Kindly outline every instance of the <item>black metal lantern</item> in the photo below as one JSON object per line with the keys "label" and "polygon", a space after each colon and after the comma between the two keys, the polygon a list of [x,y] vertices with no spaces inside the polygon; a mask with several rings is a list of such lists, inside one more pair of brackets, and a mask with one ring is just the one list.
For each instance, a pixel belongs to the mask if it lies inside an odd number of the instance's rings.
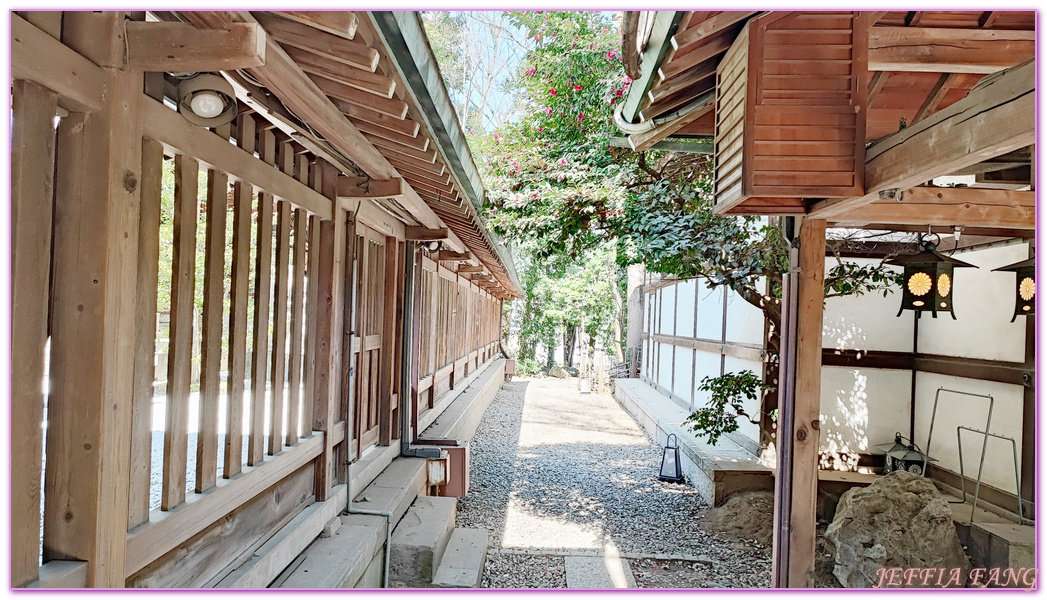
{"label": "black metal lantern", "polygon": [[1011,271],[1016,273],[1015,296],[1016,300],[1015,311],[1011,323],[1020,315],[1035,315],[1035,257],[1023,261],[995,269],[993,271]]}
{"label": "black metal lantern", "polygon": [[921,476],[925,475],[927,462],[937,462],[934,458],[930,457],[921,451],[918,446],[913,443],[909,439],[902,436],[900,432],[896,432],[893,444],[884,444],[876,447],[885,451],[885,461],[883,469],[884,474],[894,471],[906,471]]}
{"label": "black metal lantern", "polygon": [[886,263],[901,266],[904,270],[903,297],[898,316],[906,309],[916,311],[918,315],[925,311],[930,311],[935,319],[938,311],[946,311],[955,319],[952,299],[954,294],[953,275],[954,268],[977,267],[938,253],[935,249],[937,244],[921,239],[923,251],[913,255],[901,256]]}
{"label": "black metal lantern", "polygon": [[667,439],[667,443],[664,449],[660,472],[658,479],[664,481],[676,483],[681,483],[685,480],[682,475],[679,449],[676,434],[670,434]]}

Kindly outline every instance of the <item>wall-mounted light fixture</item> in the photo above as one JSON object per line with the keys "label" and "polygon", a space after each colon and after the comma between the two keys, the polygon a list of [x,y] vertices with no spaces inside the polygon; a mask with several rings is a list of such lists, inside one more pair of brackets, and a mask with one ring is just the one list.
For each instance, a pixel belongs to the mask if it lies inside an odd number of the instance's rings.
{"label": "wall-mounted light fixture", "polygon": [[429,252],[433,252],[438,251],[441,245],[440,241],[430,241],[425,244],[425,246]]}
{"label": "wall-mounted light fixture", "polygon": [[920,241],[923,248],[922,252],[913,255],[901,256],[886,263],[904,267],[903,299],[898,316],[905,310],[913,310],[917,312],[931,311],[935,319],[938,311],[946,311],[955,319],[952,299],[955,293],[953,278],[953,268],[977,267],[941,254],[936,251],[937,243],[924,239],[922,235]]}
{"label": "wall-mounted light fixture", "polygon": [[1015,311],[1011,323],[1020,315],[1034,315],[1035,311],[1035,257],[1029,259],[995,269],[993,271],[1011,271],[1016,274],[1015,287],[1015,296],[1016,300]]}
{"label": "wall-mounted light fixture", "polygon": [[217,127],[232,122],[238,113],[235,93],[230,83],[219,75],[212,73],[198,73],[181,80],[177,87],[177,104],[179,113],[189,122],[203,127]]}

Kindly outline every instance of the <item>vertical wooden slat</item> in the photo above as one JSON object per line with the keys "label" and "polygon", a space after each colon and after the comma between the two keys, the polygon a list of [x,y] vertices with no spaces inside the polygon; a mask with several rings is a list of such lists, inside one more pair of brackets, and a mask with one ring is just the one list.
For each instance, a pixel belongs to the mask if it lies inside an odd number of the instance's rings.
{"label": "vertical wooden slat", "polygon": [[225,241],[228,201],[228,175],[210,168],[208,172],[208,191],[206,209],[205,242],[205,254],[201,348],[201,358],[199,423],[197,439],[195,492],[201,493],[214,486],[217,478],[218,417],[221,386],[221,363],[223,332],[225,256]]}
{"label": "vertical wooden slat", "polygon": [[286,382],[285,378],[287,355],[286,341],[287,327],[289,252],[291,209],[290,203],[280,199],[277,203],[277,224],[275,277],[273,289],[274,301],[271,378],[270,383],[270,420],[268,450],[270,456],[281,451]]}
{"label": "vertical wooden slat", "polygon": [[[142,72],[105,69],[106,103],[100,111],[89,116],[75,112],[61,121],[57,143],[53,289],[51,361],[51,393],[48,400],[47,466],[45,495],[44,560],[67,559],[87,561],[86,584],[92,587],[123,587],[128,517],[132,389],[134,370],[134,325],[142,142],[139,103],[143,88]],[[106,39],[122,31],[123,14],[97,13],[99,26],[83,33]]]}
{"label": "vertical wooden slat", "polygon": [[[251,222],[253,187],[247,183],[238,181],[234,183],[234,195],[229,325],[228,376],[228,391],[223,471],[224,478],[230,478],[242,472],[243,420],[246,367],[246,354],[251,234]],[[238,120],[236,137],[239,147],[249,153],[253,153],[255,148],[255,123],[251,115],[241,115]]]}
{"label": "vertical wooden slat", "polygon": [[158,268],[163,156],[162,145],[152,140],[143,140],[141,202],[139,218],[139,236],[136,302],[135,351],[135,366],[132,403],[132,424],[129,513],[127,526],[129,530],[147,521],[150,503],[152,435],[152,399],[154,395]]}
{"label": "vertical wooden slat", "polygon": [[[262,191],[259,195],[259,204],[257,226],[255,287],[251,381],[252,385],[250,417],[250,432],[248,444],[248,466],[262,463],[264,451],[264,419],[266,400],[267,365],[270,313],[269,314],[272,256],[273,196]],[[262,160],[269,164],[275,164],[275,137],[272,131],[264,130],[259,137],[259,153]]]}
{"label": "vertical wooden slat", "polygon": [[384,285],[384,302],[382,306],[382,347],[380,352],[379,409],[379,445],[390,445],[392,438],[392,414],[395,408],[392,403],[393,383],[395,368],[396,307],[398,296],[397,265],[398,261],[397,238],[387,237],[385,246]]}
{"label": "vertical wooden slat", "polygon": [[41,424],[44,418],[44,348],[47,336],[50,255],[54,176],[55,136],[52,123],[58,106],[55,94],[31,82],[15,81],[12,87],[11,258],[12,309],[11,334],[11,429],[19,443],[11,444],[11,585],[16,588],[37,579],[40,547],[40,479],[43,445]]}
{"label": "vertical wooden slat", "polygon": [[307,215],[303,209],[296,209],[293,216],[294,236],[290,325],[289,384],[290,390],[286,442],[288,446],[297,443],[300,431],[299,415],[302,393],[301,389],[302,379],[302,347],[305,262],[306,229]]}
{"label": "vertical wooden slat", "polygon": [[315,386],[316,363],[317,357],[313,350],[312,343],[317,334],[317,319],[318,297],[317,275],[319,267],[319,246],[320,218],[312,214],[308,220],[309,224],[306,266],[307,278],[307,284],[305,308],[305,335],[303,387],[305,391],[302,413],[301,433],[302,437],[308,437],[312,434],[314,404],[311,399]]}
{"label": "vertical wooden slat", "polygon": [[342,298],[343,258],[346,240],[346,218],[337,201],[337,171],[328,163],[322,161],[322,193],[333,200],[333,221],[321,221],[319,247],[317,334],[314,341],[314,353],[317,359],[313,396],[315,401],[313,429],[322,432],[324,436],[324,451],[317,460],[316,479],[316,501],[327,499],[335,474],[334,455],[331,434],[335,423],[340,381],[338,376],[341,366]]}
{"label": "vertical wooden slat", "polygon": [[187,450],[187,427],[193,333],[198,175],[198,162],[190,157],[179,155],[175,157],[175,182],[171,295],[170,345],[167,380],[168,384],[164,444],[161,510],[169,510],[185,500]]}

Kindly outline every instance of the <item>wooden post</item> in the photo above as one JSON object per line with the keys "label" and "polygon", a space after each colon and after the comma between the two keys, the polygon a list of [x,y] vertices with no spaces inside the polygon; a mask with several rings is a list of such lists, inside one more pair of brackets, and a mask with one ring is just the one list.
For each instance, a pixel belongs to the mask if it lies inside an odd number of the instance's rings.
{"label": "wooden post", "polygon": [[801,224],[798,254],[794,249],[792,268],[784,283],[781,387],[778,450],[778,471],[775,487],[774,557],[772,561],[772,585],[779,587],[813,587],[818,463],[822,328],[824,295],[825,220],[806,220]]}
{"label": "wooden post", "polygon": [[228,203],[228,175],[210,168],[208,172],[208,189],[205,234],[205,253],[201,358],[199,421],[197,440],[195,492],[201,493],[214,486],[217,479],[217,449],[219,398],[221,391],[221,363],[223,328],[226,227]]}
{"label": "wooden post", "polygon": [[393,437],[393,412],[396,408],[392,400],[396,388],[394,383],[395,371],[397,316],[398,290],[398,243],[395,237],[385,237],[385,254],[384,311],[379,373],[379,445],[389,445]]}
{"label": "wooden post", "polygon": [[[52,358],[52,388],[48,410],[48,454],[45,497],[44,560],[70,559],[87,561],[87,585],[94,587],[123,587],[128,514],[134,350],[135,300],[142,141],[139,106],[143,88],[143,74],[106,68],[106,103],[97,114],[72,113],[59,125],[54,244]],[[93,18],[101,14],[103,23],[88,34],[100,41],[115,39],[123,24],[123,13],[85,13]]]}
{"label": "wooden post", "polygon": [[[343,272],[344,268],[343,260],[346,240],[346,217],[337,200],[337,169],[323,161],[321,176],[323,194],[332,200],[333,220],[320,222],[319,249],[317,320],[317,333],[314,343],[315,369],[313,429],[324,433],[324,450],[317,459],[315,496],[317,501],[326,500],[335,477],[334,470],[344,468],[335,464],[332,435],[339,405],[341,361]],[[351,430],[347,426],[346,443]]]}
{"label": "wooden post", "polygon": [[11,429],[18,442],[11,445],[11,586],[22,586],[38,578],[40,538],[40,473],[42,457],[42,428],[44,397],[40,387],[44,377],[44,350],[48,327],[49,276],[54,178],[55,139],[52,124],[58,106],[55,94],[31,82],[17,81],[13,85],[12,104],[12,220]]}
{"label": "wooden post", "polygon": [[[270,293],[272,262],[273,212],[273,195],[262,191],[259,195],[257,223],[255,278],[251,380],[250,434],[248,444],[248,465],[253,466],[262,462],[264,455],[264,416],[266,401],[266,386],[270,314]],[[271,165],[275,164],[275,137],[272,131],[266,130],[259,135],[259,152],[261,160]]]}

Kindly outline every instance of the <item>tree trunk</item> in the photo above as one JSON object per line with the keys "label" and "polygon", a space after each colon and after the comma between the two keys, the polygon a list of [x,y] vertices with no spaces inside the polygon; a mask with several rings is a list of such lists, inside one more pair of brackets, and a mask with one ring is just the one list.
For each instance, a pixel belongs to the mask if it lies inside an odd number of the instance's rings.
{"label": "tree trunk", "polygon": [[577,338],[578,324],[566,324],[564,330],[564,366],[573,366],[574,350],[574,346]]}

